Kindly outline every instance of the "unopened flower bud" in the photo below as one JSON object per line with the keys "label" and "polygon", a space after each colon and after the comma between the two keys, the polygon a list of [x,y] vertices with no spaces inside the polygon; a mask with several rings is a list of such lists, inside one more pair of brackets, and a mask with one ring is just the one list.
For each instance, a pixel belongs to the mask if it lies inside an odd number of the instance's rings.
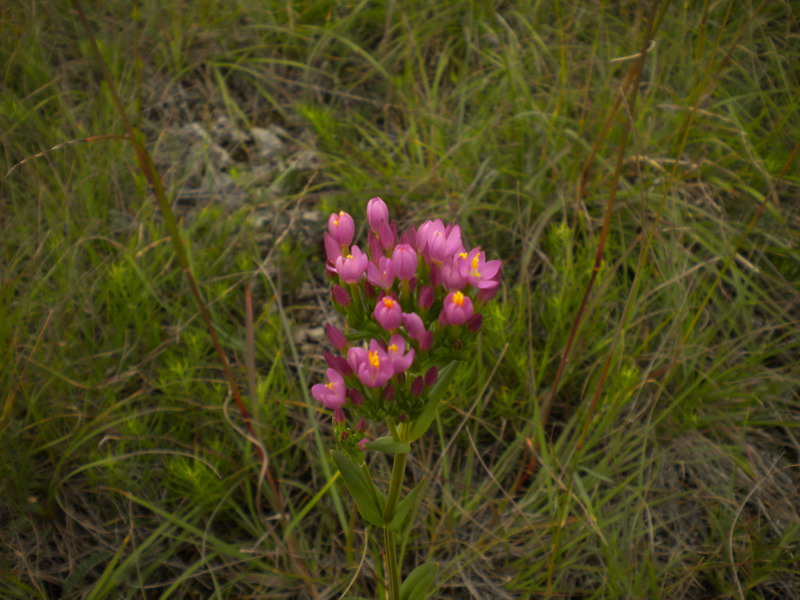
{"label": "unopened flower bud", "polygon": [[431,348],[433,341],[433,334],[429,331],[425,331],[418,340],[420,347],[421,351],[427,351]]}
{"label": "unopened flower bud", "polygon": [[356,428],[358,432],[364,432],[366,429],[366,422],[364,418],[362,417],[359,421]]}
{"label": "unopened flower bud", "polygon": [[366,211],[367,220],[371,230],[376,231],[380,230],[380,225],[387,222],[389,217],[388,208],[384,201],[380,197],[376,197],[369,200]]}
{"label": "unopened flower bud", "polygon": [[338,408],[334,409],[333,418],[334,423],[340,423],[344,422],[346,418],[344,412],[341,407],[336,407]]}
{"label": "unopened flower bud", "polygon": [[366,448],[366,444],[370,441],[368,438],[362,438],[357,444],[358,447],[360,451],[364,452]]}
{"label": "unopened flower bud", "polygon": [[388,402],[392,402],[394,399],[394,389],[392,385],[390,384],[391,385],[387,385],[384,389],[384,399]]}
{"label": "unopened flower bud", "polygon": [[377,232],[377,236],[384,251],[387,251],[391,249],[395,246],[397,239],[396,230],[397,232],[397,227],[396,223],[392,223],[391,227],[388,223],[382,223],[379,230]]}
{"label": "unopened flower bud", "polygon": [[380,257],[384,256],[383,252],[383,248],[378,238],[374,235],[372,231],[369,231],[367,235],[368,247],[370,253],[370,257],[372,262],[377,265]]}
{"label": "unopened flower bud", "polygon": [[417,396],[423,392],[424,386],[424,380],[422,376],[417,376],[412,382],[410,387],[410,391],[413,395]]}
{"label": "unopened flower bud", "polygon": [[324,351],[323,356],[329,368],[333,369],[344,377],[346,377],[353,374],[352,369],[344,357],[331,354],[330,352]]}
{"label": "unopened flower bud", "polygon": [[326,331],[328,339],[332,346],[338,350],[343,351],[347,348],[348,344],[347,340],[342,332],[337,328],[328,322],[326,325]]}
{"label": "unopened flower bud", "polygon": [[425,286],[420,289],[418,300],[418,304],[421,309],[427,309],[431,307],[433,303],[434,299],[434,291],[433,287],[429,286]]}
{"label": "unopened flower bud", "polygon": [[394,249],[392,256],[392,263],[396,276],[402,280],[409,280],[416,274],[418,262],[416,253],[410,245],[404,244],[398,244]]}
{"label": "unopened flower bud", "polygon": [[362,405],[364,401],[364,398],[361,392],[356,389],[352,388],[347,388],[346,395],[350,400],[353,405],[358,406]]}
{"label": "unopened flower bud", "polygon": [[344,307],[349,306],[350,302],[350,296],[348,292],[340,285],[336,284],[332,288],[331,292],[333,300],[340,305]]}
{"label": "unopened flower bud", "polygon": [[479,313],[475,313],[466,321],[466,326],[469,331],[474,333],[478,332],[481,328],[483,319],[483,315]]}
{"label": "unopened flower bud", "polygon": [[433,264],[430,269],[429,276],[430,283],[434,286],[439,286],[442,282],[441,277],[441,273],[439,268],[437,265]]}
{"label": "unopened flower bud", "polygon": [[429,387],[435,384],[438,377],[438,370],[436,366],[433,366],[429,368],[424,377],[425,385]]}
{"label": "unopened flower bud", "polygon": [[415,226],[410,226],[400,235],[400,243],[407,244],[416,250],[416,246],[417,234]]}
{"label": "unopened flower bud", "polygon": [[335,238],[326,232],[324,235],[324,243],[327,261],[331,264],[335,264],[337,259],[342,256],[341,247],[336,241]]}

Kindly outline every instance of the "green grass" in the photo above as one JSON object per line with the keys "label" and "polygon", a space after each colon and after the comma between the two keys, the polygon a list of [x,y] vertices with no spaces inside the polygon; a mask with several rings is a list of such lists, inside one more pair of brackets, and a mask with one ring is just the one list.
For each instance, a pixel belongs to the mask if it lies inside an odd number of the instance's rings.
{"label": "green grass", "polygon": [[[403,225],[437,217],[460,222],[466,239],[504,260],[504,285],[468,368],[460,371],[438,423],[411,451],[408,484],[426,476],[431,483],[401,549],[406,571],[430,557],[444,567],[436,598],[793,598],[800,587],[800,304],[797,132],[800,128],[798,8],[790,2],[662,2],[633,107],[630,87],[618,111],[613,109],[645,36],[650,9],[639,2],[387,3],[237,1],[224,3],[117,2],[88,14],[127,113],[152,150],[166,128],[225,115],[243,127],[277,124],[306,136],[324,159],[318,173],[289,172],[278,197],[253,197],[238,211],[207,206],[181,222],[180,229],[222,345],[245,391],[245,285],[253,284],[256,397],[247,397],[281,499],[261,471],[163,221],[129,144],[117,138],[77,142],[18,163],[67,141],[124,132],[85,32],[67,3],[17,2],[2,9],[0,312],[0,590],[3,598],[338,598],[354,578],[348,595],[376,597],[383,571],[378,531],[366,531],[327,454],[329,422],[306,392],[322,371],[321,356],[303,354],[291,334],[313,307],[299,293],[304,281],[323,282],[322,247],[295,223],[274,253],[271,280],[258,268],[266,252],[249,215],[269,202],[320,211],[319,236],[328,211],[345,209],[361,220],[366,200],[379,194]],[[581,314],[612,189],[617,193],[598,274]],[[581,319],[561,377],[555,377],[578,315]],[[181,174],[168,173],[168,193],[175,193]],[[388,479],[389,465],[375,455],[375,469]],[[535,449],[538,466],[519,484]],[[627,126],[630,130],[618,169],[619,146]]]}

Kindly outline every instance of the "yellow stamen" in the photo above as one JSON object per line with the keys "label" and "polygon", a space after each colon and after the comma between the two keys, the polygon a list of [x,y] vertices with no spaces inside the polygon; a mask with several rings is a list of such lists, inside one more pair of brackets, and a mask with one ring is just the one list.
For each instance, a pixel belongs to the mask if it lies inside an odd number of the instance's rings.
{"label": "yellow stamen", "polygon": [[381,363],[377,352],[375,351],[369,351],[368,354],[368,359],[373,368],[379,368]]}
{"label": "yellow stamen", "polygon": [[382,299],[383,301],[384,306],[388,309],[392,309],[395,303],[393,299],[387,296]]}
{"label": "yellow stamen", "polygon": [[388,351],[391,352],[398,352],[398,348],[396,344],[390,344],[388,347]]}
{"label": "yellow stamen", "polygon": [[348,260],[352,260],[353,259],[353,255],[352,254],[348,254],[344,257]]}
{"label": "yellow stamen", "polygon": [[468,255],[467,252],[462,252],[458,254],[459,257],[463,259],[466,259]]}
{"label": "yellow stamen", "polygon": [[338,226],[339,225],[339,221],[340,220],[336,219],[335,218],[333,222],[334,226]]}
{"label": "yellow stamen", "polygon": [[478,252],[473,258],[471,262],[472,273],[470,274],[474,277],[480,278],[481,275],[478,269],[480,262],[480,252]]}
{"label": "yellow stamen", "polygon": [[332,390],[334,389],[334,382],[330,382],[326,384],[325,385],[325,386]]}
{"label": "yellow stamen", "polygon": [[452,301],[452,303],[460,307],[463,305],[465,297],[464,296],[460,291],[458,291],[453,294]]}

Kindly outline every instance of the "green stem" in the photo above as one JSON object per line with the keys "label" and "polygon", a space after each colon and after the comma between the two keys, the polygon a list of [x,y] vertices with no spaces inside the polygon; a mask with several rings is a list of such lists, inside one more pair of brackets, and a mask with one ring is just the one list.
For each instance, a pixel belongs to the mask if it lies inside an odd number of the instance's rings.
{"label": "green stem", "polygon": [[390,600],[400,600],[400,581],[394,535],[390,528],[389,523],[391,522],[403,483],[407,454],[395,454],[394,458],[391,481],[384,513],[384,541],[386,549],[388,575],[389,575]]}

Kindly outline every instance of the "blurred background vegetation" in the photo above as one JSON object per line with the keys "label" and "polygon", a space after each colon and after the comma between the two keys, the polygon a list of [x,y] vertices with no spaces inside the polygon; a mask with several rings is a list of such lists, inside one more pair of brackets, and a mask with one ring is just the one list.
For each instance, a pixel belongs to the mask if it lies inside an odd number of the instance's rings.
{"label": "blurred background vegetation", "polygon": [[[406,569],[430,557],[443,563],[437,598],[800,598],[800,271],[797,146],[800,129],[800,33],[798,5],[787,0],[507,2],[180,1],[84,3],[94,37],[137,134],[154,157],[188,250],[192,268],[270,464],[262,471],[152,193],[138,165],[88,36],[71,2],[22,0],[0,7],[2,78],[0,97],[0,262],[0,595],[4,598],[309,598],[382,597],[383,561],[328,458],[329,418],[306,393],[323,371],[321,325],[329,315],[321,236],[330,210],[348,210],[361,222],[367,199],[381,195],[402,225],[438,217],[461,224],[467,242],[504,261],[504,284],[468,367],[462,369],[433,432],[413,448],[409,484],[427,475],[432,486],[407,526]],[[248,328],[256,366],[247,382]],[[254,325],[246,326],[247,296],[252,297]],[[600,243],[603,261],[589,286]],[[379,472],[384,456],[370,456]]]}

